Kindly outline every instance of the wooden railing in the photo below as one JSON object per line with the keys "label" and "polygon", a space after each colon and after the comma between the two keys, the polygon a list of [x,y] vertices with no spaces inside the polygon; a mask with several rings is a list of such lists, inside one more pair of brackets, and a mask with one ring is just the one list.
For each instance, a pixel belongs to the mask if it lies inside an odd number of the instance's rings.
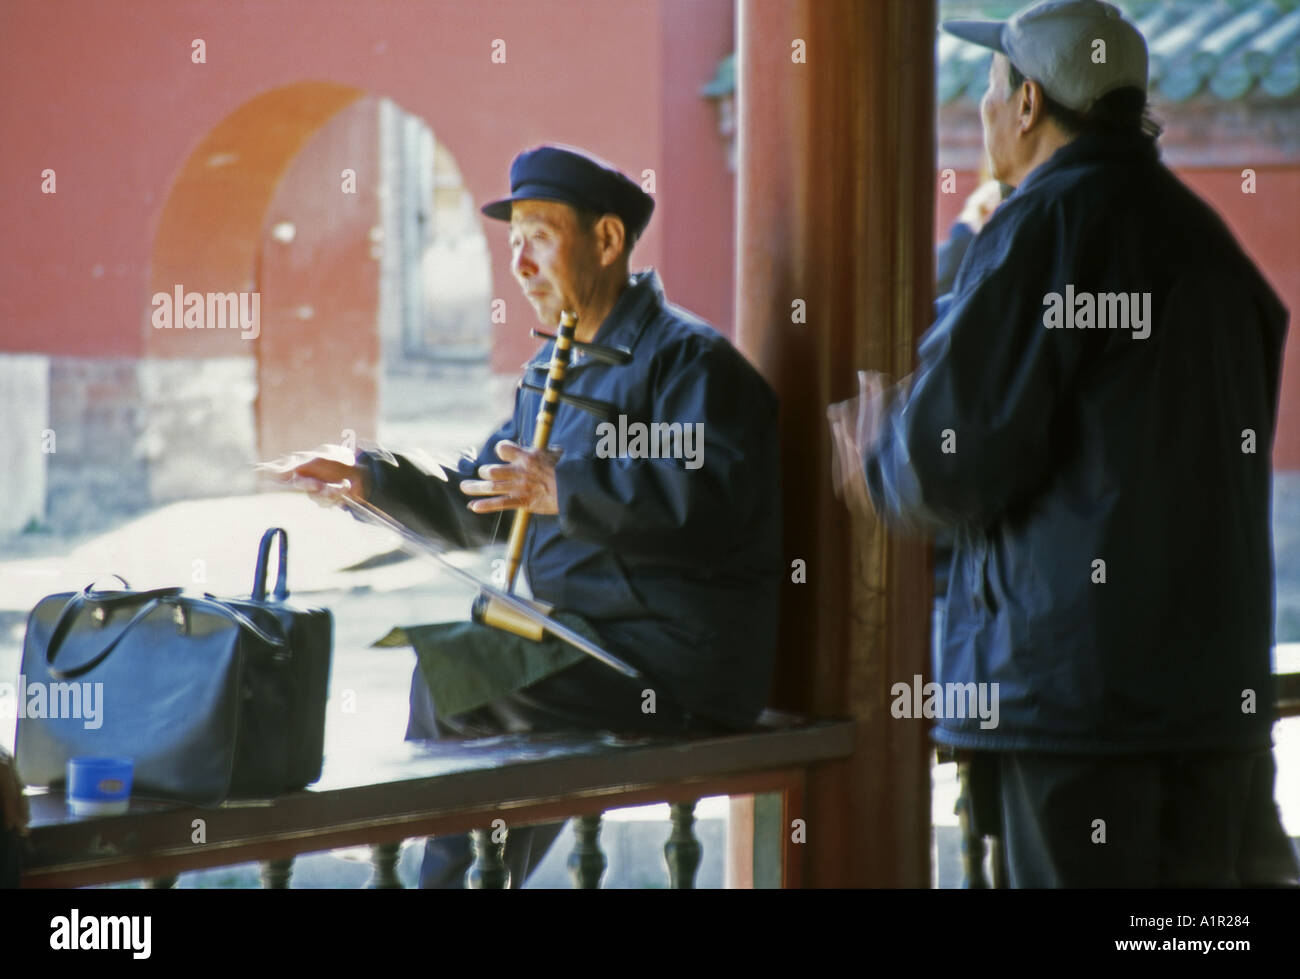
{"label": "wooden railing", "polygon": [[[470,832],[476,858],[467,878],[474,887],[506,887],[502,835],[491,828],[496,818],[515,828],[577,816],[575,848],[568,862],[576,887],[598,887],[607,862],[599,844],[602,812],[612,808],[663,802],[670,803],[672,827],[664,848],[672,887],[692,888],[702,849],[693,829],[695,803],[705,796],[780,793],[785,827],[802,815],[804,784],[810,767],[850,756],[854,733],[853,721],[807,722],[786,718],[783,724],[741,734],[704,738],[616,738],[611,735],[512,735],[478,741],[401,743],[388,757],[327,763],[321,780],[306,791],[259,802],[238,802],[210,810],[135,798],[125,815],[71,817],[59,792],[31,795],[33,859],[21,878],[24,887],[72,887],[143,878],[155,887],[171,887],[183,871],[260,861],[264,887],[287,888],[297,854],[369,844],[373,870],[368,887],[401,887],[396,868],[403,839]],[[782,886],[800,886],[802,846],[787,831],[767,843],[781,848]]]}

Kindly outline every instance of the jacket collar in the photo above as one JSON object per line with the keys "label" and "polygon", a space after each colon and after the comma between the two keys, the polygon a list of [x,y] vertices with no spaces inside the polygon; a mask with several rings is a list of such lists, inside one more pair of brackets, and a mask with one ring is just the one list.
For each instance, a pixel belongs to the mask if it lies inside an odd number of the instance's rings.
{"label": "jacket collar", "polygon": [[1028,175],[1021,183],[1013,196],[1019,196],[1030,191],[1057,171],[1081,163],[1106,160],[1126,160],[1133,163],[1143,163],[1158,160],[1160,152],[1154,141],[1139,133],[1085,132],[1060,148],[1046,161]]}
{"label": "jacket collar", "polygon": [[[646,327],[666,302],[661,281],[655,269],[647,268],[630,276],[628,284],[595,335],[593,342],[611,346],[621,346],[633,350]],[[552,341],[547,341],[524,367],[528,370],[549,367]],[[575,349],[573,368],[592,362]]]}

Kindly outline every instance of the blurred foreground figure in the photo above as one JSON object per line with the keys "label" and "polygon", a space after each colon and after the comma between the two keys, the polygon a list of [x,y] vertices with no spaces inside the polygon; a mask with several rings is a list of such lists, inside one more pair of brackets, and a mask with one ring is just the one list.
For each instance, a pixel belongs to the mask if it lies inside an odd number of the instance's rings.
{"label": "blurred foreground figure", "polygon": [[[513,273],[542,326],[553,330],[565,311],[577,314],[577,347],[562,394],[606,402],[620,414],[607,424],[561,400],[547,450],[532,447],[541,394],[521,385],[512,417],[456,470],[431,475],[401,455],[363,451],[352,464],[317,457],[283,474],[326,503],[344,494],[366,500],[415,530],[455,548],[483,546],[504,538],[516,507],[532,512],[522,559],[533,594],[567,617],[564,621],[640,671],[646,679],[635,681],[551,638],[540,643],[470,621],[404,629],[419,658],[412,682],[408,739],[482,736],[508,732],[607,729],[621,732],[676,733],[749,727],[766,704],[775,650],[780,534],[775,397],[761,375],[715,330],[667,301],[655,270],[629,274],[629,255],[655,204],[630,178],[584,153],[545,145],[518,155],[511,168],[511,195],[482,208],[489,218],[508,221]],[[421,876],[421,886],[460,887],[471,858],[466,838],[459,836],[429,841]],[[518,887],[563,825],[510,830],[505,855]],[[525,367],[524,383],[541,386],[551,359],[552,340]],[[627,363],[606,362],[580,346],[584,341],[631,352]]]}
{"label": "blurred foreground figure", "polygon": [[0,748],[0,888],[15,888],[19,886],[21,871],[26,850],[26,841],[30,811],[12,755],[5,748]]}
{"label": "blurred foreground figure", "polygon": [[981,113],[992,178],[1016,188],[971,243],[906,386],[885,390],[878,376],[864,377],[860,399],[831,408],[840,483],[851,499],[899,529],[932,534],[950,528],[955,541],[936,679],[945,689],[934,735],[940,743],[971,750],[977,828],[1002,835],[1012,886],[1246,886],[1294,883],[1297,867],[1273,802],[1271,463],[1287,312],[1220,220],[1158,161],[1157,126],[1146,115],[1146,42],[1113,6],[1093,0],[1046,0],[1002,22],[952,21],[943,29],[995,51]]}

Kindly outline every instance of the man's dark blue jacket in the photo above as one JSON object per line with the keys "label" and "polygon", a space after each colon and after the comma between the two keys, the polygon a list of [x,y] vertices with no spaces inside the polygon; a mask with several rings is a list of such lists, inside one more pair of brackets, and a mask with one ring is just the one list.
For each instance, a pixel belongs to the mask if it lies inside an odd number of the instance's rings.
{"label": "man's dark blue jacket", "polygon": [[[775,651],[780,563],[780,508],[775,395],[744,357],[708,325],[666,302],[656,272],[635,275],[594,338],[598,343],[629,348],[632,362],[615,367],[581,356],[567,370],[564,392],[609,402],[626,417],[626,430],[634,435],[636,424],[700,425],[703,441],[697,458],[600,457],[597,417],[568,405],[559,407],[549,445],[564,450],[556,467],[559,516],[532,515],[523,563],[535,597],[589,619],[608,649],[646,673],[659,698],[666,696],[692,714],[730,727],[751,725],[767,702]],[[519,388],[512,418],[486,441],[476,459],[465,459],[443,480],[424,474],[400,455],[393,464],[366,453],[373,502],[414,528],[462,548],[486,545],[511,520],[469,512],[458,485],[484,465],[499,462],[494,447],[503,438],[531,446],[540,394]],[[525,367],[525,377],[538,386],[544,385],[552,344],[548,341]]]}
{"label": "man's dark blue jacket", "polygon": [[[1273,706],[1270,673],[1273,608],[1270,520],[1270,461],[1287,313],[1216,215],[1160,164],[1153,142],[1137,135],[1081,135],[1032,172],[998,209],[970,247],[941,316],[923,339],[909,392],[890,405],[881,440],[865,461],[869,492],[885,520],[923,533],[950,526],[956,538],[936,681],[999,684],[999,724],[982,729],[980,718],[943,718],[933,734],[941,743],[972,748],[1090,753],[1267,747]],[[1083,294],[1150,294],[1149,336],[1129,328],[1047,328],[1045,297],[1070,287],[1081,310]]]}

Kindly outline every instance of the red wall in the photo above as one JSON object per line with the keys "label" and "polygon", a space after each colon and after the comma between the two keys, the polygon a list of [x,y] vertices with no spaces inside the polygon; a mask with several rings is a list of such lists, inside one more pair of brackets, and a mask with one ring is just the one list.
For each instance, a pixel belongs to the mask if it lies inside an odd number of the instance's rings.
{"label": "red wall", "polygon": [[[362,439],[377,439],[380,374],[380,343],[378,317],[379,266],[367,234],[379,223],[377,186],[357,180],[355,193],[341,193],[340,172],[350,168],[360,173],[379,165],[379,108],[376,98],[360,99],[336,114],[294,160],[268,208],[258,279],[263,295],[258,353],[257,412],[259,451],[265,459],[328,439],[341,442],[346,428]],[[292,222],[295,232],[292,242],[277,241],[270,232],[281,221]]]}
{"label": "red wall", "polygon": [[[730,46],[730,0],[566,0],[562,3],[503,0],[356,3],[352,0],[291,0],[275,4],[234,0],[133,0],[130,4],[74,0],[8,0],[0,6],[0,131],[8,134],[0,174],[0,350],[91,356],[141,356],[147,347],[151,250],[168,193],[190,156],[212,129],[258,94],[306,80],[326,80],[388,97],[425,119],[453,154],[476,201],[504,193],[510,159],[521,149],[547,140],[581,145],[636,175],[654,168],[661,208],[636,251],[634,264],[663,266],[670,298],[727,323],[730,307],[731,190],[707,104],[695,93]],[[534,317],[510,277],[503,225],[486,221],[496,295],[507,300],[507,324],[495,328],[494,367],[512,371],[535,343],[526,336]],[[57,171],[57,194],[40,193],[42,169]],[[191,63],[191,41],[206,41],[206,64]],[[491,61],[495,39],[505,41],[506,63]],[[664,144],[668,122],[683,127],[670,148]],[[190,222],[195,240],[206,232],[201,213]],[[665,267],[665,240],[679,250]],[[217,352],[196,342],[193,356]]]}
{"label": "red wall", "polygon": [[715,105],[699,96],[699,87],[712,76],[718,62],[733,50],[734,39],[733,6],[729,3],[710,5],[694,0],[663,0],[663,164],[658,190],[655,221],[662,220],[663,250],[661,270],[668,299],[691,310],[734,339],[733,318],[735,177],[726,168],[726,144],[718,134]]}
{"label": "red wall", "polygon": [[[1300,470],[1300,343],[1295,342],[1300,330],[1300,227],[1300,168],[1262,168],[1257,168],[1256,195],[1242,194],[1241,168],[1209,169],[1175,169],[1179,178],[1206,201],[1221,215],[1247,253],[1251,256],[1291,314],[1283,370],[1278,426],[1274,442],[1273,465],[1278,470]],[[975,173],[958,171],[956,194],[936,194],[936,241],[944,241],[968,194],[978,185]]]}

